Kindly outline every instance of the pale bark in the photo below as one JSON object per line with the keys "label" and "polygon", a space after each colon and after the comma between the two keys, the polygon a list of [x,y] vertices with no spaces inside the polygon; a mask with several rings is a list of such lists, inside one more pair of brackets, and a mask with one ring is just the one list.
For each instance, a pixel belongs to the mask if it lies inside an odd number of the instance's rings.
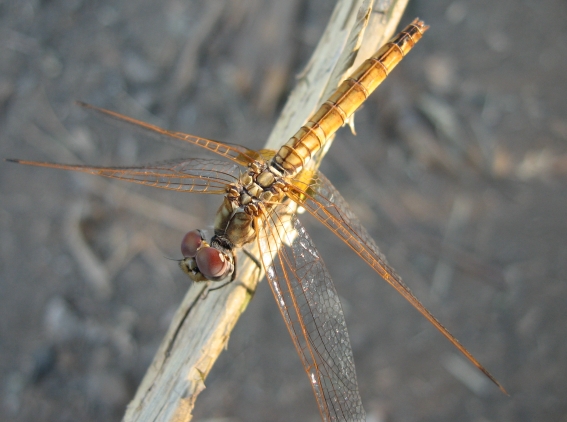
{"label": "pale bark", "polygon": [[[254,262],[240,252],[238,256],[238,277],[234,282],[223,288],[209,293],[203,298],[206,288],[204,284],[194,284],[189,290],[178,309],[154,359],[125,414],[123,421],[189,421],[197,396],[205,387],[205,380],[215,361],[227,344],[231,331],[250,300],[263,273]],[[265,146],[270,149],[276,149],[292,135],[335,88],[348,71],[365,59],[392,36],[408,0],[377,1],[365,0],[339,0],[328,25],[311,59],[300,76],[296,87],[291,94],[277,123]],[[320,154],[316,159],[321,160],[324,154]]]}

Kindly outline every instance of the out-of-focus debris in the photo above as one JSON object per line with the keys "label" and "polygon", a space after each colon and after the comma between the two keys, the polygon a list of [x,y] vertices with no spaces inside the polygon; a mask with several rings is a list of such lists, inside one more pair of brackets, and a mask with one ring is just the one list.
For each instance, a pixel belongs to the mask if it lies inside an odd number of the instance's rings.
{"label": "out-of-focus debris", "polygon": [[501,146],[497,146],[493,152],[492,165],[491,172],[493,176],[502,178],[510,176],[514,169],[513,159],[507,149]]}
{"label": "out-of-focus debris", "polygon": [[41,49],[39,44],[36,38],[28,36],[18,31],[13,30],[6,28],[2,29],[3,44],[5,48],[9,49],[26,54],[37,54]]}
{"label": "out-of-focus debris", "polygon": [[42,56],[40,63],[41,68],[44,74],[49,78],[54,79],[60,75],[63,69],[63,65],[60,60],[54,52],[47,52]]}
{"label": "out-of-focus debris", "polygon": [[441,248],[441,255],[438,260],[434,273],[431,286],[431,293],[435,296],[442,299],[448,293],[455,269],[455,264],[453,260],[446,256],[445,251],[446,245],[456,242],[463,229],[468,223],[471,215],[473,204],[472,199],[463,194],[456,197],[453,203],[453,207],[448,221],[446,225]]}
{"label": "out-of-focus debris", "polygon": [[423,113],[435,129],[438,137],[446,142],[445,150],[459,163],[459,167],[466,163],[472,166],[478,170],[483,168],[483,157],[482,152],[477,144],[471,142],[469,130],[461,123],[461,119],[450,105],[440,97],[429,95],[425,95],[420,98],[418,104],[419,110]]}
{"label": "out-of-focus debris", "polygon": [[459,356],[454,354],[451,354],[446,356],[442,363],[445,368],[458,380],[478,396],[483,397],[488,395],[492,386],[491,382],[486,377],[467,361]]}
{"label": "out-of-focus debris", "polygon": [[440,144],[437,139],[423,120],[412,108],[402,109],[397,120],[397,129],[398,133],[408,146],[418,161],[426,167],[439,167],[451,174],[456,174],[459,162]]}
{"label": "out-of-focus debris", "polygon": [[29,378],[32,383],[36,383],[40,381],[48,374],[52,371],[56,364],[57,356],[55,348],[49,345],[43,345],[32,353],[32,366],[30,369]]}
{"label": "out-of-focus debris", "polygon": [[214,32],[213,30],[218,21],[221,17],[225,7],[224,2],[216,2],[206,2],[206,9],[198,21],[191,29],[190,33],[185,37],[186,42],[182,50],[173,72],[173,79],[172,83],[168,84],[168,91],[165,95],[170,105],[167,114],[170,118],[178,107],[178,102],[182,95],[185,94],[195,79],[197,72],[199,54],[199,50],[203,47],[207,38]]}
{"label": "out-of-focus debris", "polygon": [[425,76],[426,76],[430,87],[433,91],[439,94],[445,94],[451,92],[455,88],[457,80],[456,69],[456,63],[450,56],[444,55],[435,55],[426,59],[424,65]]}
{"label": "out-of-focus debris", "polygon": [[0,107],[3,107],[6,103],[12,96],[14,92],[15,88],[9,81],[7,78],[4,78],[0,76]]}
{"label": "out-of-focus debris", "polygon": [[77,337],[82,337],[86,332],[84,323],[65,300],[61,297],[57,296],[50,299],[46,306],[44,316],[44,325],[46,333],[52,342],[58,343],[70,340]]}
{"label": "out-of-focus debris", "polygon": [[21,403],[21,397],[26,385],[26,377],[21,371],[15,371],[7,374],[2,381],[2,388],[3,392],[2,397],[2,404],[4,409],[10,414],[15,416],[20,411]]}
{"label": "out-of-focus debris", "polygon": [[87,380],[86,391],[91,400],[101,405],[116,409],[117,410],[122,410],[123,406],[128,402],[131,394],[129,390],[127,380],[123,375],[105,370],[106,371],[93,373]]}
{"label": "out-of-focus debris", "polygon": [[505,32],[499,31],[489,31],[484,34],[485,36],[485,40],[490,49],[498,53],[504,53],[509,48],[510,44],[508,37]]}
{"label": "out-of-focus debris", "polygon": [[567,154],[562,154],[558,155],[549,149],[545,148],[540,150],[529,151],[525,154],[524,159],[520,162],[516,168],[515,173],[518,178],[524,180],[539,178],[543,179],[550,176],[559,175],[563,176],[567,175]]}
{"label": "out-of-focus debris", "polygon": [[524,86],[523,85],[520,95],[524,109],[528,116],[533,122],[537,122],[541,120],[545,114],[544,104],[542,104],[540,91],[538,87],[532,84],[528,84]]}
{"label": "out-of-focus debris", "polygon": [[388,419],[387,405],[379,403],[377,405],[371,406],[367,412],[366,418],[366,422],[386,422]]}
{"label": "out-of-focus debris", "polygon": [[[108,297],[112,292],[111,279],[135,257],[141,253],[149,259],[153,267],[158,263],[156,257],[159,253],[152,240],[142,231],[130,235],[115,225],[106,236],[106,247],[110,248],[107,254],[109,258],[105,261],[97,255],[85,237],[82,227],[84,221],[88,218],[90,211],[82,203],[77,203],[72,206],[67,214],[65,235],[71,252],[84,274],[86,279],[101,297]],[[115,200],[121,207],[176,229],[184,229],[188,227],[199,226],[197,221],[192,222],[193,218],[168,206],[149,199],[112,184],[96,180],[93,184],[102,188],[107,187],[97,192],[103,197],[109,195]],[[168,279],[170,275],[163,264],[157,266],[158,272]],[[148,248],[154,252],[149,253]]]}
{"label": "out-of-focus debris", "polygon": [[136,84],[149,83],[155,80],[159,75],[159,71],[155,66],[142,56],[132,53],[123,56],[121,61],[123,70],[126,77],[129,81]]}
{"label": "out-of-focus debris", "polygon": [[[355,146],[348,145],[348,139],[333,144],[333,148],[330,156],[333,160],[335,166],[348,175],[348,179],[353,182],[360,192],[365,192],[365,199],[374,203],[382,212],[386,213],[389,219],[400,225],[406,224],[412,217],[402,208],[401,208],[386,190],[374,181],[376,177],[367,167],[361,165],[356,156],[348,150]],[[373,217],[371,213],[362,213],[360,216],[364,224],[369,226],[373,223],[367,219]],[[356,211],[364,211],[358,207]],[[340,159],[333,159],[336,157],[340,157]]]}
{"label": "out-of-focus debris", "polygon": [[421,96],[418,103],[419,109],[428,119],[439,135],[443,137],[450,142],[452,146],[461,152],[465,152],[464,135],[464,130],[461,125],[457,116],[451,106],[440,97],[425,94]]}
{"label": "out-of-focus debris", "polygon": [[263,19],[261,40],[263,41],[265,58],[269,64],[265,70],[265,75],[263,75],[256,104],[256,109],[267,116],[273,114],[286,86],[293,61],[292,49],[283,48],[295,38],[295,29],[294,24],[298,7],[302,3],[297,0],[286,1],[288,2],[273,2],[267,14],[267,19]]}
{"label": "out-of-focus debris", "polygon": [[549,148],[527,151],[521,159],[514,157],[513,153],[502,145],[498,145],[493,151],[492,174],[496,177],[517,179],[525,181],[537,179],[544,180],[554,177],[565,177],[567,174],[567,154],[558,153]]}
{"label": "out-of-focus debris", "polygon": [[539,306],[534,306],[526,312],[523,316],[517,323],[517,330],[518,335],[525,339],[532,339],[537,337],[537,333],[541,328],[544,313],[542,308]]}
{"label": "out-of-focus debris", "polygon": [[[176,275],[178,275],[178,265],[172,266],[170,261],[164,258],[164,253],[150,237],[144,236],[144,243],[143,241],[144,248],[140,250],[141,255],[155,272],[157,276],[157,281],[160,283],[169,283],[173,284]],[[198,227],[196,226],[186,226],[189,227]]]}
{"label": "out-of-focus debris", "polygon": [[[427,124],[423,116],[418,113],[413,107],[403,87],[396,86],[392,93],[391,98],[389,102],[389,106],[393,114],[392,120],[396,122],[396,131],[399,136],[411,150],[417,161],[426,167],[438,167],[446,171],[451,174],[455,174],[459,167],[459,160],[449,151],[447,147],[441,144],[431,129],[431,125]],[[437,128],[433,122],[432,127]],[[423,115],[427,118],[427,113]]]}
{"label": "out-of-focus debris", "polygon": [[502,271],[486,262],[473,253],[468,252],[458,247],[458,242],[445,242],[437,237],[415,230],[406,230],[402,232],[404,238],[404,242],[410,245],[414,245],[422,251],[436,258],[442,255],[448,260],[450,260],[455,267],[457,269],[465,274],[473,276],[476,280],[483,282],[501,291],[505,291],[507,284]]}
{"label": "out-of-focus debris", "polygon": [[456,25],[462,22],[465,18],[467,14],[467,8],[465,2],[458,0],[460,1],[455,1],[448,6],[445,12],[445,17],[450,24]]}
{"label": "out-of-focus debris", "polygon": [[46,332],[50,341],[54,344],[58,344],[77,339],[83,339],[98,345],[107,343],[115,347],[122,356],[127,356],[132,357],[136,349],[136,344],[131,333],[137,320],[137,314],[128,308],[124,308],[118,316],[118,320],[109,325],[103,325],[91,320],[80,317],[68,302],[60,296],[55,296],[47,303],[44,316],[44,323]]}
{"label": "out-of-focus debris", "polygon": [[86,279],[97,293],[102,297],[109,297],[112,292],[112,288],[109,275],[106,267],[102,261],[95,255],[83,237],[81,229],[81,222],[83,214],[84,204],[81,202],[77,202],[70,207],[66,216],[65,229],[65,237],[68,243],[70,251],[76,260],[84,274]]}
{"label": "out-of-focus debris", "polygon": [[561,119],[551,119],[550,126],[550,128],[554,135],[558,137],[563,141],[567,141],[567,120]]}
{"label": "out-of-focus debris", "polygon": [[120,20],[120,14],[118,10],[114,7],[110,5],[105,5],[100,8],[97,14],[97,19],[102,25],[107,27],[111,26]]}
{"label": "out-of-focus debris", "polygon": [[186,38],[187,42],[184,47],[175,66],[173,81],[169,86],[181,93],[188,89],[195,79],[199,62],[199,50],[204,47],[204,43],[211,34],[215,25],[222,15],[225,6],[223,2],[207,2],[205,10],[201,15],[195,26],[193,26]]}
{"label": "out-of-focus debris", "polygon": [[83,126],[76,126],[69,131],[69,135],[67,136],[68,142],[69,147],[75,152],[79,153],[83,156],[92,157],[99,153],[95,144],[93,141],[93,136],[91,131],[87,127]]}
{"label": "out-of-focus debris", "polygon": [[554,158],[550,151],[546,149],[535,151],[528,151],[525,155],[523,160],[517,165],[515,173],[517,177],[523,180],[534,179],[532,178],[540,177],[550,172]]}
{"label": "out-of-focus debris", "polygon": [[117,183],[111,183],[106,180],[100,178],[93,182],[91,192],[106,200],[112,201],[128,211],[139,215],[162,224],[167,227],[185,232],[188,227],[201,227],[204,222],[189,213],[181,211],[167,204],[158,201],[137,193]]}

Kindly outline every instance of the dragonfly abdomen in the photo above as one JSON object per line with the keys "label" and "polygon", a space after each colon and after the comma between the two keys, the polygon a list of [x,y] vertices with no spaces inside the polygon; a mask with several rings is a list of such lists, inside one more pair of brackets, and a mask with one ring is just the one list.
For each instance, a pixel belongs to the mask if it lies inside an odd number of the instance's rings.
{"label": "dragonfly abdomen", "polygon": [[327,141],[348,119],[389,74],[392,70],[421,38],[428,27],[423,22],[416,19],[401,32],[381,48],[371,57],[362,63],[354,73],[342,83],[326,102],[321,105],[320,107],[288,142],[280,148],[273,159],[277,166],[284,169],[289,175],[294,175],[300,172],[310,159],[324,146]]}

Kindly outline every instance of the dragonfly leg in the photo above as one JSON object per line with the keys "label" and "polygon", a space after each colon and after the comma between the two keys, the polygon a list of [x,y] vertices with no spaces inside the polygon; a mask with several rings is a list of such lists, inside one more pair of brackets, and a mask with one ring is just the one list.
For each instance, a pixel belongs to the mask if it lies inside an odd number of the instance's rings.
{"label": "dragonfly leg", "polygon": [[237,256],[235,252],[234,248],[231,250],[232,254],[233,266],[233,270],[230,281],[231,282],[235,280],[237,272]]}
{"label": "dragonfly leg", "polygon": [[258,268],[258,270],[261,270],[262,267],[260,262],[254,255],[244,248],[243,247],[243,251],[246,255],[249,258],[255,263]]}
{"label": "dragonfly leg", "polygon": [[232,283],[232,280],[230,280],[226,282],[219,286],[212,287],[208,288],[207,293],[208,294],[210,292],[221,289],[228,285],[228,284]]}
{"label": "dragonfly leg", "polygon": [[206,285],[202,292],[200,296],[200,300],[205,300],[208,296],[208,295],[211,290],[209,287],[210,285],[210,281],[208,281],[204,283],[206,284]]}

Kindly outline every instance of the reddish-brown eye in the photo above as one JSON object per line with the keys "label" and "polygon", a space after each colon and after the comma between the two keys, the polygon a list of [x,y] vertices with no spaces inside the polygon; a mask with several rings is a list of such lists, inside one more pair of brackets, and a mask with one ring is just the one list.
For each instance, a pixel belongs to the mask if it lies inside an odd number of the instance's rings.
{"label": "reddish-brown eye", "polygon": [[182,240],[181,245],[181,252],[184,257],[189,257],[194,258],[197,254],[197,250],[201,247],[203,240],[200,230],[194,230],[187,233]]}
{"label": "reddish-brown eye", "polygon": [[198,252],[195,259],[200,272],[208,279],[212,280],[221,278],[227,275],[230,268],[230,265],[228,260],[224,254],[218,250],[212,247],[203,247]]}

